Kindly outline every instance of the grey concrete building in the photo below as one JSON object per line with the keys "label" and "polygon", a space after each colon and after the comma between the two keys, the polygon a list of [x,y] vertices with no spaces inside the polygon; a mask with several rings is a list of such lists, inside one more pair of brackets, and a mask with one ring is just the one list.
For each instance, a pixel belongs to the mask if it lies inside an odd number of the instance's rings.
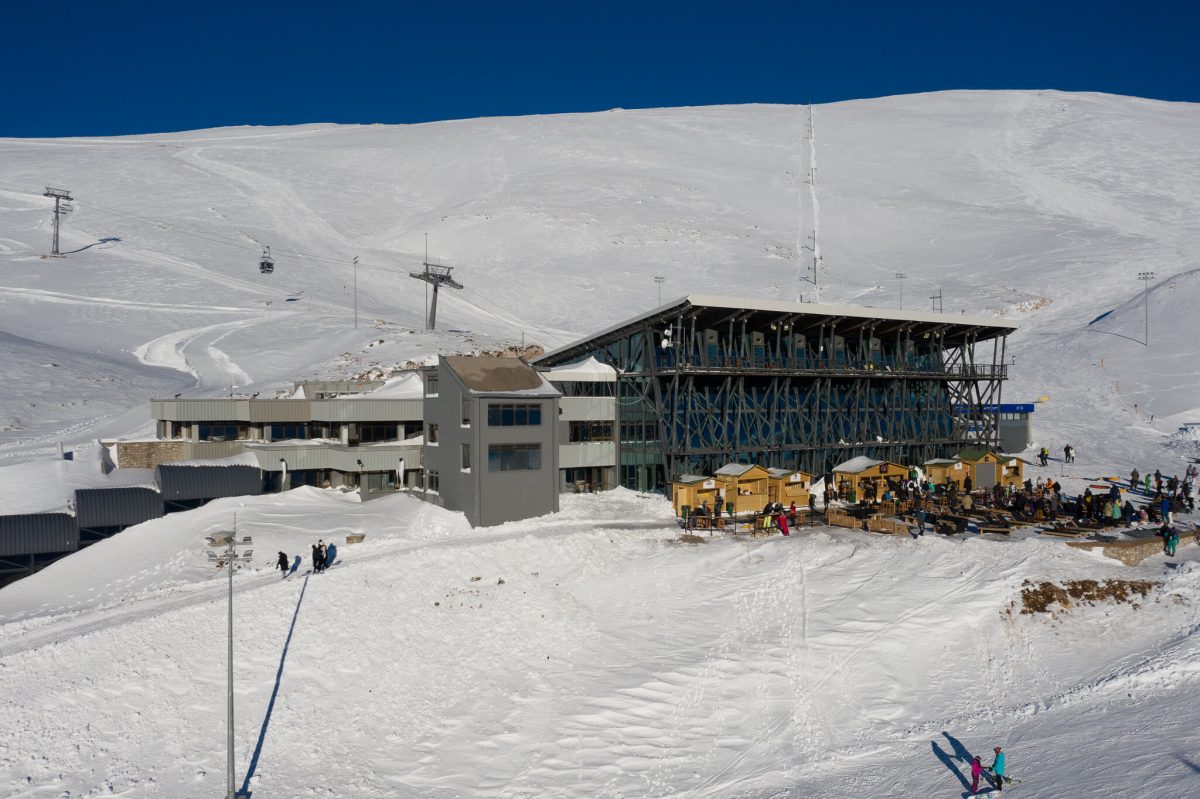
{"label": "grey concrete building", "polygon": [[424,489],[429,499],[447,508],[463,512],[472,526],[490,526],[558,511],[559,431],[559,393],[544,376],[519,359],[507,358],[452,356],[439,358],[438,364],[427,372],[425,383]]}
{"label": "grey concrete building", "polygon": [[553,368],[543,374],[561,394],[559,419],[559,491],[565,493],[580,493],[613,489],[617,484],[616,432],[619,424],[615,394],[617,374],[615,369],[594,359],[588,359],[580,363]]}

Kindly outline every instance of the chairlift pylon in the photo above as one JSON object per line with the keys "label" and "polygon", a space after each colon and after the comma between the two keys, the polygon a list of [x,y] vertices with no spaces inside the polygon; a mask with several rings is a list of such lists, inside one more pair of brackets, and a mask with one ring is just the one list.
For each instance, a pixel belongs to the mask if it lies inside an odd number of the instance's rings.
{"label": "chairlift pylon", "polygon": [[259,265],[260,271],[263,274],[272,274],[274,270],[274,262],[270,254],[270,250],[268,246],[264,246]]}

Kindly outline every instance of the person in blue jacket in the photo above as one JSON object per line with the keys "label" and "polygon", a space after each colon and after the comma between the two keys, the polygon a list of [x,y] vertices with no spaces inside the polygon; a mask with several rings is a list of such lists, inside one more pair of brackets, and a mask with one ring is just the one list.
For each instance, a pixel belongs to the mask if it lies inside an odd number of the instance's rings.
{"label": "person in blue jacket", "polygon": [[336,546],[332,542],[327,546],[326,555],[322,567],[323,569],[326,568],[335,561],[337,554]]}
{"label": "person in blue jacket", "polygon": [[1164,496],[1160,503],[1160,511],[1163,521],[1167,524],[1173,523],[1173,520],[1171,510],[1171,503],[1169,498]]}
{"label": "person in blue jacket", "polygon": [[994,760],[989,769],[995,778],[996,791],[1002,791],[1005,780],[1006,762],[1006,756],[1001,746],[994,747]]}

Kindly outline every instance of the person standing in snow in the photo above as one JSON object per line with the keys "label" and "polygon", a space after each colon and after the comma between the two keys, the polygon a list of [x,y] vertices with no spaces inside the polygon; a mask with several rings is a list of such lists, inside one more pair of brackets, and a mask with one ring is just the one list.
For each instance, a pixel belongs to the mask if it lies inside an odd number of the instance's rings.
{"label": "person standing in snow", "polygon": [[323,569],[334,563],[337,553],[336,545],[331,542],[327,547],[323,565]]}
{"label": "person standing in snow", "polygon": [[319,561],[320,553],[318,545],[315,544],[311,546],[312,552],[312,572],[315,573],[319,570]]}
{"label": "person standing in snow", "polygon": [[1144,478],[1145,494],[1149,495],[1151,491],[1152,478],[1150,474],[1146,474]]}
{"label": "person standing in snow", "polygon": [[317,567],[317,571],[324,571],[326,564],[326,546],[322,540],[318,540],[317,557],[318,562]]}
{"label": "person standing in snow", "polygon": [[925,508],[917,505],[917,535],[925,535]]}
{"label": "person standing in snow", "polygon": [[973,760],[971,766],[971,771],[972,783],[970,793],[973,795],[978,793],[979,783],[983,770],[980,756],[976,755]]}
{"label": "person standing in snow", "polygon": [[1170,499],[1164,496],[1159,503],[1159,508],[1163,521],[1168,525],[1173,524],[1173,515],[1171,509],[1171,504]]}
{"label": "person standing in snow", "polygon": [[1173,526],[1168,526],[1163,528],[1164,546],[1165,554],[1170,557],[1175,557],[1176,548],[1179,541],[1179,535],[1177,530]]}
{"label": "person standing in snow", "polygon": [[995,779],[996,791],[1002,791],[1005,780],[1006,762],[1006,756],[1001,746],[994,747],[994,759],[993,763],[989,768]]}
{"label": "person standing in snow", "polygon": [[281,550],[278,554],[277,564],[282,573],[282,577],[286,578],[289,566],[288,556],[283,552]]}
{"label": "person standing in snow", "polygon": [[1140,476],[1138,471],[1136,468],[1131,471],[1130,480],[1130,491],[1137,491],[1139,487]]}
{"label": "person standing in snow", "polygon": [[786,514],[781,511],[776,514],[776,523],[779,529],[784,536],[789,536],[790,534]]}

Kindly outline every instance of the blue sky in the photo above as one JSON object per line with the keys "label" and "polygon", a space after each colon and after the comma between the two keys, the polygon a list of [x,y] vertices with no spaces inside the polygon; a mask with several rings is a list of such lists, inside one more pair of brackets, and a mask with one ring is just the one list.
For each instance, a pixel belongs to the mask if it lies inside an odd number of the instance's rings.
{"label": "blue sky", "polygon": [[748,102],[806,103],[948,89],[1033,88],[1107,92],[1171,100],[1200,101],[1200,2],[1079,3],[1075,2],[778,2],[505,2],[478,3],[262,2],[77,2],[5,4],[5,40],[0,52],[0,136],[112,135],[244,124],[268,125],[313,122],[411,122],[484,116]]}

